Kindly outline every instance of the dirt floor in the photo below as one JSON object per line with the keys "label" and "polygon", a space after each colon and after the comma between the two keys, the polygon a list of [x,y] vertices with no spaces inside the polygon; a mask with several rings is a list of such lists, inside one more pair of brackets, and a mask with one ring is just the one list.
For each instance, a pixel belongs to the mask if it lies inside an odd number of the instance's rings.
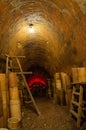
{"label": "dirt floor", "polygon": [[55,105],[53,102],[54,101],[49,99],[43,98],[38,98],[40,99],[36,99],[36,104],[37,104],[39,109],[41,113],[41,114],[39,117],[37,114],[34,110],[35,109],[32,109],[30,105],[24,105],[22,108],[22,126],[21,130],[86,130],[86,122],[84,121],[80,128],[77,128],[76,125],[76,120],[72,117],[71,117],[68,107],[66,106]]}

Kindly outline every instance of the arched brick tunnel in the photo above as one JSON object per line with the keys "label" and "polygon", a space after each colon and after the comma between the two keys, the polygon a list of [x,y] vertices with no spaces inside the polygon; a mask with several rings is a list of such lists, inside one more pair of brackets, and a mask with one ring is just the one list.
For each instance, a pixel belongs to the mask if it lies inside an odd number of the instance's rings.
{"label": "arched brick tunnel", "polygon": [[0,0],[0,54],[1,60],[0,60],[2,63],[5,56],[5,54],[12,55],[25,55],[26,59],[22,61],[22,65],[25,71],[35,71],[40,70],[41,75],[42,75],[47,78],[52,77],[53,77],[54,73],[58,72],[63,71],[70,73],[71,69],[72,66],[77,65],[79,66],[84,64],[86,61],[86,25],[85,23],[86,19],[85,12],[86,14],[85,5],[85,0],[81,1],[75,0],[77,1],[71,0],[72,1],[66,0],[60,0],[62,1],[56,0],[5,0]]}
{"label": "arched brick tunnel", "polygon": [[[82,125],[80,130],[86,130],[86,122],[84,126],[84,120],[80,119],[82,124],[78,123],[76,124],[70,117],[70,112],[69,111],[70,107],[70,103],[73,105],[71,108],[73,115],[79,118],[78,113],[78,107],[81,114],[80,109],[86,110],[86,77],[86,0],[0,0],[0,126],[2,130],[3,129],[1,125],[8,128],[13,129],[16,129],[14,128],[7,127],[8,119],[10,117],[16,117],[22,121],[19,120],[18,125],[13,124],[12,127],[17,126],[17,129],[24,130],[79,130],[76,125],[78,124],[78,126]],[[25,78],[25,84],[22,80],[21,75],[20,78],[18,81],[16,75],[12,69],[8,72],[12,71],[14,76],[11,81],[8,76],[6,72],[6,67],[8,67],[6,63],[6,55],[13,56],[25,56],[26,58],[21,58],[21,64],[24,72],[27,73],[23,79]],[[75,79],[79,69],[81,73],[78,78],[80,78],[80,83],[84,78],[85,84],[85,88],[82,95],[82,90],[80,85],[81,92],[79,95],[78,91],[78,86],[75,93],[75,100],[71,103],[72,87],[73,83],[70,83],[70,79],[72,82],[74,77],[71,76],[72,72],[72,68],[74,68]],[[41,114],[39,117],[33,112],[35,109],[39,116]],[[77,98],[77,95],[82,96],[83,99]],[[86,116],[86,112],[83,112],[83,116]],[[13,67],[16,68],[16,62]],[[12,62],[7,63],[11,65]],[[78,100],[82,101],[83,106],[80,101]],[[84,101],[81,100],[85,100],[85,106]],[[13,86],[10,85],[13,83]],[[37,104],[34,102],[37,101]],[[19,125],[22,124],[22,126]]]}

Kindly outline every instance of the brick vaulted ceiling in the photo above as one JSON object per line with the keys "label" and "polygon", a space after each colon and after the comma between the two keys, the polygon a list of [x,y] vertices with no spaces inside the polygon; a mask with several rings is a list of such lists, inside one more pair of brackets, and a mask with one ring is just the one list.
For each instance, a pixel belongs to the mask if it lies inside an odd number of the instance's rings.
{"label": "brick vaulted ceiling", "polygon": [[[67,70],[73,66],[74,65],[82,65],[85,61],[86,63],[86,0],[0,0],[0,57],[4,57],[5,54],[14,55],[25,55],[26,57],[27,58],[23,61],[24,67],[27,71],[28,70],[32,67],[41,67],[48,71],[51,75],[57,71],[62,71]],[[30,29],[33,29],[31,33]]]}

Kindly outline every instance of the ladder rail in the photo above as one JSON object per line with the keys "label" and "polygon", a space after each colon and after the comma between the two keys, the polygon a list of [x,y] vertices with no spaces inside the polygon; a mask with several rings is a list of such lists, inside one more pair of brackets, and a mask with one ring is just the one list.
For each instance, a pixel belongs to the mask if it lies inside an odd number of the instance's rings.
{"label": "ladder rail", "polygon": [[[84,90],[83,89],[83,84],[85,83],[81,84],[83,83],[77,83],[75,84],[74,82],[73,87],[73,89],[71,102],[70,113],[76,117],[77,119],[77,126],[79,129],[81,121],[81,117],[84,117],[84,115],[83,111],[86,110],[86,107],[82,106],[86,103],[83,101],[83,94]],[[75,108],[77,107],[77,112]],[[77,87],[78,87],[78,88],[77,89]],[[78,100],[77,101],[77,99],[78,99]]]}
{"label": "ladder rail", "polygon": [[[17,63],[20,70],[20,72],[18,72],[18,73],[16,72],[17,74],[21,74],[23,80],[25,85],[28,91],[29,95],[31,99],[31,101],[33,104],[38,115],[41,115],[40,111],[39,110],[36,104],[34,98],[33,98],[32,94],[26,81],[26,79],[24,74],[32,74],[32,72],[23,72],[23,70],[21,66],[20,61],[19,61],[19,58],[25,58],[25,56],[9,56],[9,55],[6,55],[6,76],[8,76],[8,73],[9,73],[9,60],[11,59],[11,60],[14,58],[17,61]],[[13,65],[11,64],[11,65]],[[12,67],[12,66],[11,66]]]}
{"label": "ladder rail", "polygon": [[28,85],[27,83],[24,75],[23,72],[19,59],[16,57],[17,62],[19,66],[21,73],[24,83],[27,88],[29,94],[32,100],[34,106],[39,116],[41,114],[38,108],[32,95]]}
{"label": "ladder rail", "polygon": [[83,97],[83,89],[81,85],[80,86],[80,92],[79,101],[78,114],[77,122],[77,126],[80,126],[82,113],[82,109]]}

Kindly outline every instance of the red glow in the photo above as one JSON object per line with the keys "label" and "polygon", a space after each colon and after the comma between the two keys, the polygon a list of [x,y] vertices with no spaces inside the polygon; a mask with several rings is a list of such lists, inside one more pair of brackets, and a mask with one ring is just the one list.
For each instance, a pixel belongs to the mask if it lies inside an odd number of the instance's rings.
{"label": "red glow", "polygon": [[45,78],[44,80],[42,77],[38,77],[34,76],[35,77],[30,77],[32,78],[28,79],[28,84],[30,88],[31,89],[35,87],[40,87],[38,86],[45,88],[46,84]]}

